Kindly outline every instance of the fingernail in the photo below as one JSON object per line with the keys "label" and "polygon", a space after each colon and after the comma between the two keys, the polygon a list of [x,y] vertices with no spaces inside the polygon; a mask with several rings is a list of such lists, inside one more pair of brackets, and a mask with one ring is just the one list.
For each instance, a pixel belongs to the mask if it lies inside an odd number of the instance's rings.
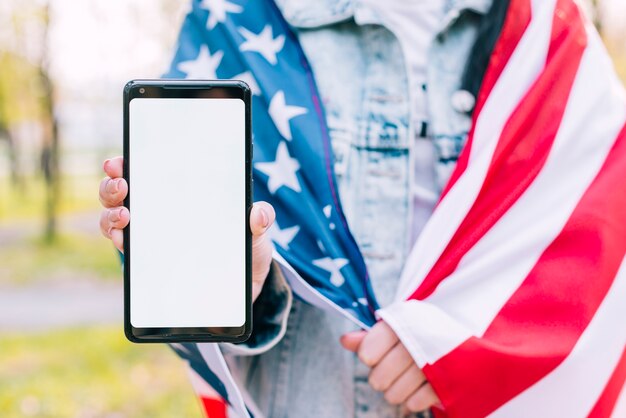
{"label": "fingernail", "polygon": [[106,172],[107,167],[108,169],[108,164],[110,163],[110,159],[107,159],[104,161],[103,168]]}
{"label": "fingernail", "polygon": [[269,217],[265,211],[264,209],[260,208],[261,220],[262,225],[263,227],[267,227],[269,223]]}

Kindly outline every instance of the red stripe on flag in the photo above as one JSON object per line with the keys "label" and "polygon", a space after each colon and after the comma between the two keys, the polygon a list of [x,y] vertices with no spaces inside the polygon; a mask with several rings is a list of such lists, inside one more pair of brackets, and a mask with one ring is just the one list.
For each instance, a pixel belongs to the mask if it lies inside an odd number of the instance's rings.
{"label": "red stripe on flag", "polygon": [[465,170],[468,164],[474,133],[476,122],[485,104],[487,99],[527,28],[531,20],[531,9],[530,0],[512,0],[510,4],[500,36],[494,47],[478,96],[477,101],[473,115],[472,127],[469,132],[467,141],[459,157],[454,170],[441,195],[440,200],[445,196]]}
{"label": "red stripe on flag", "polygon": [[481,189],[473,205],[436,263],[410,299],[424,299],[434,292],[440,282],[451,274],[465,255],[500,219],[529,187],[544,166],[558,132],[587,42],[585,25],[578,7],[570,0],[558,0],[554,17],[549,51],[546,67],[509,119],[503,130]]}
{"label": "red stripe on flag", "polygon": [[588,418],[605,418],[610,416],[614,409],[618,398],[623,388],[626,381],[626,346],[617,366],[594,407],[588,416]]}
{"label": "red stripe on flag", "polygon": [[595,314],[610,288],[626,252],[626,188],[624,184],[626,177],[626,126],[614,144],[601,170],[581,199],[562,231],[541,256],[534,268],[493,321],[482,338],[470,338],[454,350],[423,370],[451,417],[482,417],[492,412],[554,370],[569,354]]}
{"label": "red stripe on flag", "polygon": [[227,418],[227,409],[226,402],[220,398],[204,397],[201,396],[200,398],[207,418]]}

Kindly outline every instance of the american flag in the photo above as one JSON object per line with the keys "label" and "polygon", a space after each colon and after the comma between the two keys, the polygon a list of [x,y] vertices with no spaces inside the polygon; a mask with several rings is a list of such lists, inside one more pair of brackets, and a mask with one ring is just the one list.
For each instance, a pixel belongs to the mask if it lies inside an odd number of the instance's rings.
{"label": "american flag", "polygon": [[[283,259],[293,290],[307,301],[339,311],[365,327],[382,317],[396,331],[438,394],[444,409],[436,411],[439,416],[462,417],[626,416],[626,265],[626,98],[600,39],[573,0],[512,0],[480,91],[468,140],[439,203],[406,262],[395,304],[378,310],[362,257],[343,217],[332,168],[333,161],[322,106],[309,65],[298,42],[272,0],[205,0],[194,3],[184,22],[168,78],[239,79],[248,82],[253,92],[253,111],[255,200],[268,200],[277,210],[277,225],[272,234],[278,258]],[[217,346],[197,344],[178,351],[198,374],[229,402],[229,415],[248,415],[252,405],[242,406],[245,391],[232,383]],[[201,354],[191,362],[189,354]]]}

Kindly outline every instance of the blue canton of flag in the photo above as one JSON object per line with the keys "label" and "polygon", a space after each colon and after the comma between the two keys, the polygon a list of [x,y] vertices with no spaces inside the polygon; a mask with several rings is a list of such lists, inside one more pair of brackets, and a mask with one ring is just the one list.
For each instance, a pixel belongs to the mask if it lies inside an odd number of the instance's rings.
{"label": "blue canton of flag", "polygon": [[342,213],[332,166],[332,155],[329,136],[321,104],[310,68],[298,41],[272,0],[243,1],[205,0],[194,2],[183,24],[176,53],[170,69],[164,77],[195,79],[237,79],[245,81],[252,90],[254,154],[253,172],[255,200],[266,200],[276,208],[277,221],[270,233],[278,253],[313,287],[339,307],[350,312],[364,324],[374,324],[375,304],[363,259]]}

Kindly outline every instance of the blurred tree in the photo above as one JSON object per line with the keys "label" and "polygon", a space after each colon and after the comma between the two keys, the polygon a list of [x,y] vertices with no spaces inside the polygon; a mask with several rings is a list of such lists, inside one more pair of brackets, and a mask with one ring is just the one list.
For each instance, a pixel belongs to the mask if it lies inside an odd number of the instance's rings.
{"label": "blurred tree", "polygon": [[55,90],[53,80],[50,76],[51,60],[49,50],[49,36],[51,0],[39,1],[22,0],[18,2],[13,1],[9,17],[3,17],[2,22],[11,26],[10,36],[1,40],[0,47],[0,139],[9,143],[9,156],[12,167],[13,184],[21,189],[25,188],[24,173],[20,172],[21,151],[31,144],[38,144],[39,166],[46,187],[43,211],[45,217],[44,228],[44,235],[47,242],[53,241],[57,233],[57,217],[60,187],[60,169],[58,124],[55,113]]}
{"label": "blurred tree", "polygon": [[13,187],[19,188],[21,191],[23,185],[21,179],[19,167],[19,161],[17,157],[16,142],[15,138],[9,128],[8,120],[3,107],[1,105],[2,103],[6,103],[6,99],[4,99],[4,92],[2,88],[2,84],[0,83],[0,142],[6,142],[10,166],[11,183]]}
{"label": "blurred tree", "polygon": [[41,153],[41,167],[46,186],[45,213],[45,238],[47,242],[52,242],[57,236],[57,220],[60,189],[60,164],[58,123],[55,112],[55,94],[53,81],[49,75],[49,71],[51,64],[49,49],[50,1],[44,7],[42,20],[43,28],[43,45],[39,70],[39,75],[42,92],[43,133]]}
{"label": "blurred tree", "polygon": [[9,130],[6,124],[0,118],[0,142],[6,142],[10,166],[9,168],[10,172],[12,186],[22,190],[23,183],[20,176],[18,162],[16,147],[16,142],[13,136]]}
{"label": "blurred tree", "polygon": [[21,193],[25,193],[27,184],[21,163],[22,159],[21,151],[23,147],[20,142],[24,135],[19,135],[19,127],[40,119],[41,109],[35,91],[37,83],[33,83],[33,80],[37,80],[38,68],[24,58],[12,52],[0,50],[0,143],[6,143],[10,165],[11,185]]}

